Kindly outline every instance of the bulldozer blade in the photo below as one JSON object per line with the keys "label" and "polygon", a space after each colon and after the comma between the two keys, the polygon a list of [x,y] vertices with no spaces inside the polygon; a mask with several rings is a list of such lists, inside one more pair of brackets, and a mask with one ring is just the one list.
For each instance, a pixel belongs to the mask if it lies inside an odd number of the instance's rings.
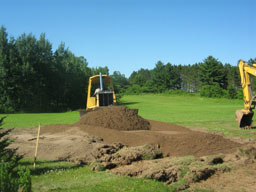
{"label": "bulldozer blade", "polygon": [[79,110],[80,119],[86,114],[92,111],[98,110],[100,108],[98,107],[96,108],[89,109],[83,110]]}
{"label": "bulldozer blade", "polygon": [[87,111],[85,110],[80,110],[79,112],[80,118],[85,115]]}
{"label": "bulldozer blade", "polygon": [[246,112],[248,111],[238,110],[237,110],[235,114],[236,121],[237,121],[240,128],[247,127],[251,126],[252,122],[252,117],[253,119],[254,112],[250,111]]}

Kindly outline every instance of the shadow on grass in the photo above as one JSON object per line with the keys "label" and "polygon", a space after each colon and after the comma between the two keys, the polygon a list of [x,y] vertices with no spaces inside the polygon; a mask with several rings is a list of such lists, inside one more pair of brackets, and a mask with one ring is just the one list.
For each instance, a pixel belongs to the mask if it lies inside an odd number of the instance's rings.
{"label": "shadow on grass", "polygon": [[128,105],[132,105],[140,103],[138,102],[120,102],[117,104],[123,106]]}
{"label": "shadow on grass", "polygon": [[[76,169],[84,165],[77,165],[73,164],[69,165],[58,165],[58,163],[63,163],[67,161],[57,160],[53,160],[51,161],[37,161],[36,163],[36,167],[34,170],[33,166],[33,162],[31,161],[26,161],[20,162],[20,165],[23,166],[29,166],[29,168],[32,176],[33,175],[40,175],[51,172],[56,171],[63,171],[71,169]],[[45,164],[48,164],[51,163],[51,165],[48,165],[43,167],[37,167],[41,165],[42,166]]]}
{"label": "shadow on grass", "polygon": [[[48,163],[61,163],[66,161],[60,160],[42,160],[44,161],[40,160],[37,160],[36,163],[36,165],[40,165]],[[22,161],[21,160],[20,165],[27,166],[32,166],[33,164],[33,160],[24,160],[26,161]]]}

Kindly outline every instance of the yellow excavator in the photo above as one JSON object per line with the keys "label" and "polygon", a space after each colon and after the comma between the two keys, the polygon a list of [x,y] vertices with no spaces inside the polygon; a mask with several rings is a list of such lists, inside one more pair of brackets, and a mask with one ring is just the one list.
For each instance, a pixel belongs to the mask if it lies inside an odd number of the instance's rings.
{"label": "yellow excavator", "polygon": [[241,84],[243,91],[244,109],[241,110],[237,110],[235,114],[236,121],[237,121],[240,128],[251,128],[252,120],[254,114],[253,110],[255,107],[256,102],[255,99],[256,96],[253,96],[252,92],[251,87],[250,75],[256,76],[256,64],[249,65],[242,60],[241,59],[238,63],[238,66],[241,78]]}

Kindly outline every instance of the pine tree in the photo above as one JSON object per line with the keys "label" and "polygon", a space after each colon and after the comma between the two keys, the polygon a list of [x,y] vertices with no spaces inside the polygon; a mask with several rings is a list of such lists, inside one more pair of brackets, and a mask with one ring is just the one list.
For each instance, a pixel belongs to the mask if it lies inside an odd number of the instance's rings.
{"label": "pine tree", "polygon": [[[4,191],[3,192],[7,191],[14,192],[18,191],[31,192],[31,179],[30,172],[27,168],[25,171],[22,167],[18,167],[18,162],[22,157],[15,152],[17,152],[17,148],[14,149],[8,148],[11,143],[15,140],[13,140],[6,136],[12,131],[12,129],[4,130],[0,127],[0,191]],[[1,126],[5,117],[1,117],[3,118],[0,118],[0,126]]]}
{"label": "pine tree", "polygon": [[216,86],[217,85],[221,87],[222,88],[224,88],[225,84],[225,81],[224,68],[222,63],[213,57],[211,56],[210,56],[206,58],[203,63],[200,64],[199,72],[201,84],[204,86],[205,85],[212,85]]}
{"label": "pine tree", "polygon": [[162,91],[166,90],[166,83],[167,81],[166,76],[165,65],[162,63],[164,62],[158,61],[155,67],[152,72],[152,77],[153,83],[155,87],[158,92],[164,92]]}
{"label": "pine tree", "polygon": [[[2,130],[4,129],[0,127],[0,162],[11,162],[13,168],[17,166],[18,162],[22,157],[23,156],[17,155],[17,148],[12,149],[7,147],[15,141],[6,136],[12,131],[12,129]],[[5,117],[1,117],[3,118],[0,118],[0,126],[1,126]]]}
{"label": "pine tree", "polygon": [[10,102],[9,100],[8,93],[7,80],[8,76],[7,72],[8,74],[7,64],[9,63],[8,58],[9,54],[8,53],[8,35],[5,28],[2,26],[1,25],[0,32],[0,94],[1,92],[0,101],[0,112],[4,112],[8,110]]}

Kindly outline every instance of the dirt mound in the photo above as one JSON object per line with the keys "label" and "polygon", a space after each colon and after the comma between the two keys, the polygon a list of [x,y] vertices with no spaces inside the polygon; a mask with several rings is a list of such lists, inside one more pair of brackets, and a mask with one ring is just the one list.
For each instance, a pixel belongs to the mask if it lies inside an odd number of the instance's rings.
{"label": "dirt mound", "polygon": [[99,126],[111,129],[122,130],[149,130],[150,128],[150,124],[149,122],[138,115],[138,110],[136,109],[129,109],[125,107],[117,106],[109,106],[107,107],[102,107],[98,108],[93,111],[88,112],[74,125],[78,126],[85,125]]}
{"label": "dirt mound", "polygon": [[[150,121],[151,130],[130,130],[118,128],[116,129],[110,129],[99,125],[95,126],[83,123],[85,116],[78,123],[71,125],[53,125],[42,127],[39,144],[38,158],[46,160],[62,160],[71,161],[78,164],[90,164],[92,170],[106,170],[114,174],[154,179],[169,184],[179,184],[177,191],[189,188],[196,189],[203,181],[205,188],[213,188],[217,191],[231,191],[233,184],[230,180],[230,177],[234,181],[239,180],[237,187],[241,192],[244,189],[254,189],[255,185],[256,161],[256,144],[249,143],[245,144],[241,144],[224,138],[220,135],[192,130],[176,125],[154,121]],[[35,149],[37,129],[16,129],[11,132],[11,137],[17,138],[11,146],[19,148],[18,152],[28,157],[33,158]],[[217,187],[221,181],[223,187],[227,181],[229,184],[224,188]],[[216,183],[213,187],[209,181]],[[224,180],[219,179],[224,175]],[[249,176],[251,181],[246,180]],[[251,176],[247,174],[252,171]],[[234,179],[234,172],[237,178]],[[244,169],[248,173],[243,173]],[[134,114],[138,114],[135,110]],[[249,187],[245,185],[249,183]]]}
{"label": "dirt mound", "polygon": [[[219,135],[212,134],[204,132],[193,131],[189,129],[179,126],[167,123],[165,123],[149,120],[152,129],[148,130],[121,131],[119,130],[111,129],[98,126],[75,124],[73,125],[54,125],[46,126],[41,129],[41,134],[67,134],[63,132],[71,131],[77,129],[90,135],[99,137],[103,139],[105,144],[121,143],[130,147],[138,146],[147,144],[158,145],[160,146],[160,150],[164,155],[175,156],[181,156],[192,155],[200,157],[201,156],[216,154],[221,153],[230,153],[235,152],[238,147],[242,146],[240,143],[234,142]],[[76,132],[69,132],[75,136]]]}

